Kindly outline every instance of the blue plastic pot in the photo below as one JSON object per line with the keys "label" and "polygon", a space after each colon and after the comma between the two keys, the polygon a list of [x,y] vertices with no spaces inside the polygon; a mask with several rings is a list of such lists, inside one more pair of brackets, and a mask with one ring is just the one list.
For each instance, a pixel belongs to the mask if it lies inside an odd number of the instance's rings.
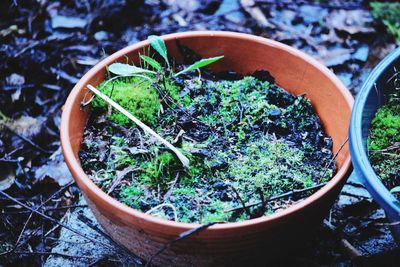
{"label": "blue plastic pot", "polygon": [[[386,57],[374,68],[357,96],[352,112],[350,127],[350,149],[354,170],[352,175],[356,176],[366,187],[372,196],[385,211],[390,222],[400,222],[400,201],[393,196],[383,184],[372,167],[368,158],[367,151],[367,140],[371,122],[378,108],[386,102],[389,95],[394,88],[387,83],[394,73],[394,68],[400,71],[400,48],[398,48]],[[400,224],[391,226],[392,233],[399,245],[400,243]]]}

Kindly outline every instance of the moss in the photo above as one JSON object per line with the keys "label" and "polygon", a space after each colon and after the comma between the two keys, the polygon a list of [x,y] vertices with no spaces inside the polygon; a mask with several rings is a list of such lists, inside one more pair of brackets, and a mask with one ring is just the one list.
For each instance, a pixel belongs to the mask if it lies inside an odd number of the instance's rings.
{"label": "moss", "polygon": [[229,164],[230,168],[226,174],[228,178],[235,180],[234,184],[245,200],[246,201],[252,200],[256,201],[258,197],[257,192],[259,189],[268,196],[277,195],[296,189],[305,188],[315,184],[314,178],[319,178],[319,170],[308,164],[304,152],[282,140],[263,139],[259,141],[248,144],[245,155],[240,156],[236,159],[230,160]]}
{"label": "moss", "polygon": [[368,140],[369,158],[374,169],[385,185],[390,189],[400,185],[400,161],[399,148],[392,150],[386,150],[397,142],[400,142],[400,106],[398,102],[399,100],[398,96],[394,95],[390,99],[389,103],[381,107],[376,113],[374,118],[371,123],[370,134]]}
{"label": "moss", "polygon": [[202,212],[203,212],[203,216],[202,221],[203,224],[208,223],[214,222],[229,221],[231,217],[231,213],[226,212],[224,211],[232,207],[231,206],[230,203],[225,202],[221,201],[213,201],[210,206],[205,207]]}
{"label": "moss", "polygon": [[394,105],[386,105],[380,108],[377,112],[372,122],[372,126],[370,131],[370,135],[368,143],[369,150],[379,150],[384,149],[395,143],[400,141],[400,106],[392,104]]}
{"label": "moss", "polygon": [[380,2],[375,1],[370,3],[370,5],[372,10],[372,14],[375,18],[379,20],[385,25],[387,30],[397,41],[398,42],[400,42],[400,3]]}
{"label": "moss", "polygon": [[[104,93],[109,96],[133,115],[145,123],[152,125],[155,123],[157,114],[160,108],[160,102],[158,94],[151,82],[142,78],[135,77],[131,78],[122,78],[118,80],[110,82],[105,82],[98,87]],[[130,124],[132,122],[127,117],[118,111],[112,110],[109,119],[119,124],[124,125]],[[95,98],[91,105],[95,108],[106,110],[108,106],[106,102],[99,98]]]}
{"label": "moss", "polygon": [[[173,100],[179,103],[184,103],[184,99],[179,95],[181,90],[181,88],[176,84],[175,84],[173,80],[168,78],[164,78],[166,79],[160,82],[160,88],[164,88],[165,90]],[[164,85],[164,81],[165,83],[165,88]],[[186,101],[188,101],[187,98]]]}

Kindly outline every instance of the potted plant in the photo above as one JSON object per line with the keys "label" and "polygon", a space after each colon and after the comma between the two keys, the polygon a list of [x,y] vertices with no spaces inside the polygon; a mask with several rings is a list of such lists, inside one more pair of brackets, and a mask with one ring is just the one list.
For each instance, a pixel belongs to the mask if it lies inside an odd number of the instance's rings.
{"label": "potted plant", "polygon": [[352,174],[364,183],[366,187],[373,197],[382,207],[385,211],[389,220],[393,222],[391,229],[398,243],[400,240],[400,225],[397,223],[400,219],[400,202],[398,198],[399,183],[398,150],[399,127],[400,115],[398,110],[399,106],[398,97],[398,77],[400,49],[398,48],[381,61],[373,70],[364,84],[357,97],[352,114],[350,132],[350,147],[355,170]]}
{"label": "potted plant", "polygon": [[[259,259],[265,249],[276,250],[296,233],[306,233],[325,216],[345,181],[350,162],[346,141],[346,131],[352,103],[352,97],[339,81],[325,68],[302,53],[276,42],[244,34],[224,32],[189,32],[163,36],[161,40],[155,38],[124,49],[107,58],[92,69],[81,79],[71,93],[64,108],[61,131],[62,144],[67,164],[100,223],[113,238],[144,259],[148,259],[167,243],[175,239],[185,231],[196,229],[202,224],[218,221],[227,221],[209,227],[176,243],[152,261],[164,265],[236,263],[240,260]],[[266,85],[271,85],[271,94],[282,94],[278,100],[295,95],[306,95],[315,109],[328,136],[332,137],[333,151],[330,162],[336,162],[337,172],[322,188],[307,198],[271,215],[265,216],[267,211],[248,207],[254,197],[245,193],[254,182],[252,176],[264,177],[263,168],[257,168],[257,161],[270,164],[269,155],[262,152],[260,147],[267,147],[267,151],[281,147],[285,153],[283,159],[296,156],[294,151],[288,151],[284,144],[273,145],[268,144],[279,141],[266,139],[264,143],[256,143],[245,127],[253,126],[260,117],[283,117],[281,109],[272,103],[261,102]],[[163,149],[159,146],[145,145],[140,147],[124,144],[128,136],[111,136],[106,146],[113,146],[114,156],[118,153],[118,164],[125,161],[118,173],[130,171],[126,166],[133,165],[140,169],[137,174],[140,179],[131,179],[141,184],[115,185],[115,171],[109,184],[96,181],[106,192],[99,188],[92,180],[96,175],[95,163],[87,158],[91,148],[102,141],[91,136],[102,136],[96,133],[105,117],[116,123],[130,123],[127,117],[131,117],[135,124],[165,145]],[[201,209],[201,215],[193,214],[185,203],[169,199],[170,207],[154,200],[176,195],[179,188],[181,196],[197,194],[217,193],[219,199],[234,199],[229,207],[220,202],[211,203],[212,209]],[[194,155],[208,152],[192,144],[210,136],[201,124],[208,123],[213,132],[223,137],[218,139],[219,150],[211,150],[216,146],[204,148],[217,156],[208,161],[202,156]],[[204,183],[206,188],[193,192],[193,186],[183,186],[196,178],[195,187],[204,182],[195,174],[215,168],[224,179]],[[189,124],[184,131],[196,131],[188,134],[190,143],[183,139],[181,131],[175,132],[176,138],[168,135],[170,126],[175,125],[167,115],[170,110],[176,111],[181,109],[182,113],[172,118],[182,127],[182,120]],[[137,89],[130,110],[112,99],[123,101],[127,99],[126,82]],[[199,55],[202,59],[185,69],[183,65],[175,71],[165,51],[178,65],[184,63],[188,55]],[[232,113],[240,112],[240,105],[246,106],[245,118],[253,123],[230,124]],[[87,87],[97,95],[92,113],[80,107],[88,98]],[[208,64],[212,71],[206,79],[198,80],[191,71]],[[251,140],[251,148],[235,157],[226,153]],[[138,74],[125,77],[117,84],[108,82],[109,77],[107,70],[115,75],[124,76],[125,71]],[[166,108],[159,104],[156,94],[171,98],[172,108]],[[233,182],[226,178],[226,160],[237,177],[244,178]],[[151,182],[158,177],[158,190],[148,191],[148,184],[143,188],[143,181]],[[120,150],[128,149],[130,155],[137,153],[151,153],[149,157],[126,157],[126,153]],[[265,72],[259,72],[251,77],[242,77],[260,70],[268,70],[276,80],[276,86]],[[199,117],[189,116],[187,112],[207,108]],[[274,197],[255,190],[261,202]],[[184,82],[188,92],[177,91],[174,85]],[[162,113],[163,121],[155,125],[152,115]],[[113,198],[106,193],[114,191],[117,185],[119,197]],[[243,95],[243,103],[237,102],[237,95],[232,99],[234,93]],[[237,186],[253,180],[243,191]],[[147,192],[146,201],[139,200],[143,190]],[[89,116],[97,109],[106,115]],[[296,113],[299,119],[310,108]],[[181,82],[178,76],[184,73],[189,75]],[[148,54],[150,44],[157,53]],[[107,159],[100,157],[94,161],[105,163]],[[281,131],[285,131],[285,122],[280,122]],[[161,60],[165,61],[166,68],[160,69]],[[292,93],[286,95],[277,85]],[[131,208],[126,205],[140,209],[152,215]],[[140,144],[141,133],[135,137]],[[185,215],[178,218],[176,210]],[[324,139],[321,131],[316,138]],[[153,132],[146,130],[147,123]],[[326,178],[323,173],[317,180]],[[145,105],[147,112],[140,112]],[[248,109],[256,113],[248,115]],[[228,207],[228,215],[222,213]],[[232,70],[239,74],[226,73]],[[110,111],[109,105],[117,109]],[[282,182],[282,177],[275,182]],[[305,139],[308,133],[303,133]]]}

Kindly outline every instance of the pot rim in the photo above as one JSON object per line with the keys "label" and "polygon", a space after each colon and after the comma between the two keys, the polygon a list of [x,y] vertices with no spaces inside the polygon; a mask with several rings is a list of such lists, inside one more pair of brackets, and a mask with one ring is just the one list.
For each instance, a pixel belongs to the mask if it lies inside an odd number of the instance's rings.
{"label": "pot rim", "polygon": [[[104,192],[86,175],[77,159],[75,158],[70,141],[70,136],[69,132],[70,124],[71,111],[74,101],[81,89],[87,85],[89,79],[106,66],[110,65],[118,58],[132,51],[149,45],[149,41],[145,40],[126,47],[116,52],[99,62],[82,77],[74,87],[70,93],[64,106],[62,114],[60,131],[61,139],[61,143],[65,160],[70,170],[74,170],[74,178],[79,185],[80,189],[91,199],[96,197],[101,200],[106,205],[108,209],[115,209],[127,215],[141,220],[142,223],[152,224],[159,227],[167,227],[182,231],[194,229],[202,225],[197,223],[186,223],[173,221],[156,217],[134,209],[118,201]],[[199,37],[226,37],[234,39],[246,39],[251,41],[268,45],[285,51],[292,55],[301,59],[318,69],[331,80],[343,96],[348,105],[352,107],[354,101],[352,96],[348,90],[336,76],[321,63],[304,53],[296,49],[282,43],[269,39],[248,34],[225,31],[190,31],[186,32],[174,33],[160,36],[165,40]],[[342,167],[328,183],[313,194],[305,199],[283,210],[270,215],[244,221],[240,222],[229,222],[212,225],[202,232],[208,232],[220,230],[234,230],[262,224],[278,220],[290,214],[292,214],[314,203],[330,191],[344,179],[346,179],[346,174],[351,166],[350,153],[345,159]]]}

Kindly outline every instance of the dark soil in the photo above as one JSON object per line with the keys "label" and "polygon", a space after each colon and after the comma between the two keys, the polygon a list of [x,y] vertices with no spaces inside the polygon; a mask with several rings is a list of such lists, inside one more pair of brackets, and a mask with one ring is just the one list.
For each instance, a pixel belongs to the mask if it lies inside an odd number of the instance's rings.
{"label": "dark soil", "polygon": [[[153,84],[159,94],[163,112],[159,112],[154,123],[148,116],[148,109],[142,102],[134,111],[150,122],[159,134],[174,144],[191,159],[190,169],[184,169],[176,156],[136,127],[117,116],[118,111],[110,112],[108,108],[100,108],[95,104],[85,131],[80,156],[83,168],[102,189],[129,206],[164,218],[186,222],[208,223],[218,221],[240,221],[266,215],[288,206],[313,192],[266,203],[268,198],[289,192],[315,186],[326,181],[334,175],[336,169],[332,152],[332,140],[324,132],[318,117],[307,98],[290,94],[273,83],[273,79],[267,71],[258,71],[250,76],[244,76],[231,72],[215,74],[203,70],[201,77],[195,72],[175,80],[179,91],[165,90],[161,84]],[[139,90],[144,82],[123,77],[123,81],[112,81],[106,85],[113,90],[102,89],[116,97],[127,84],[132,86],[129,90]],[[141,109],[146,109],[146,116],[142,115]],[[129,99],[123,102],[129,105]]]}

